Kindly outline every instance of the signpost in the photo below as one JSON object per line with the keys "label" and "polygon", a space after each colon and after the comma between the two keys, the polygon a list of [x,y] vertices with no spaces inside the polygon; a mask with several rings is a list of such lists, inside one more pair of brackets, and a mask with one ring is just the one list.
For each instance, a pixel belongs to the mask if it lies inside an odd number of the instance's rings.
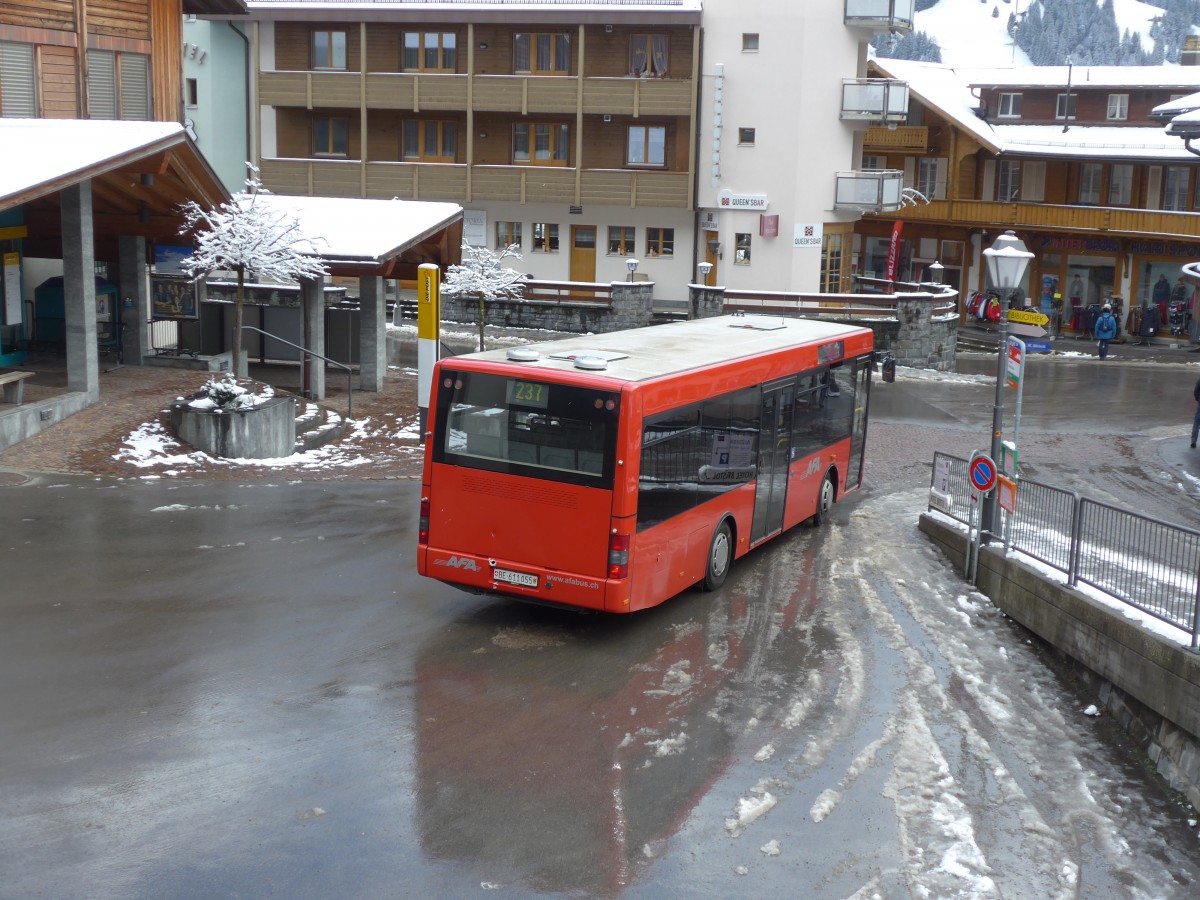
{"label": "signpost", "polygon": [[1035,310],[1027,309],[1012,309],[1007,312],[1007,321],[1012,322],[1021,323],[1031,325],[1040,326],[1048,324],[1049,320],[1048,316]]}
{"label": "signpost", "polygon": [[[982,542],[984,500],[985,496],[990,495],[997,483],[998,471],[995,461],[986,452],[976,451],[971,457],[968,466],[968,480],[972,488],[977,492],[978,500],[979,527],[977,531],[973,528],[973,521],[969,524],[968,531],[969,539],[967,549],[967,579],[973,583],[977,574],[979,547]],[[970,538],[974,531],[974,539]]]}
{"label": "signpost", "polygon": [[1040,338],[1045,337],[1047,333],[1046,329],[1039,325],[1032,325],[1020,323],[1010,323],[1008,330],[1009,335],[1015,335],[1024,338]]}
{"label": "signpost", "polygon": [[1030,353],[1046,353],[1051,352],[1052,346],[1049,342],[1038,340],[1025,340],[1025,350]]}

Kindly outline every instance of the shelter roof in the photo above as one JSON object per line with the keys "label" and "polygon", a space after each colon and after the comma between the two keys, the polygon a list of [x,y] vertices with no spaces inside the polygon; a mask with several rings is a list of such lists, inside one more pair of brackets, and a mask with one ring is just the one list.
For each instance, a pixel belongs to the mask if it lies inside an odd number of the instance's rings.
{"label": "shelter roof", "polygon": [[160,239],[175,238],[182,221],[178,207],[189,199],[210,207],[230,199],[227,190],[181,125],[171,122],[151,122],[0,118],[0,211],[21,206],[29,233],[24,252],[57,259],[61,254],[60,190],[90,180],[92,188],[93,228],[99,258],[110,258],[118,234],[131,234]]}
{"label": "shelter roof", "polygon": [[[378,273],[393,277],[415,277],[415,267],[423,261],[442,265],[459,262],[463,208],[455,203],[282,195],[263,192],[258,194],[255,202],[278,212],[296,217],[302,233],[309,238],[309,246],[300,248],[325,260],[334,275],[352,275]],[[402,263],[409,272],[396,271]]]}

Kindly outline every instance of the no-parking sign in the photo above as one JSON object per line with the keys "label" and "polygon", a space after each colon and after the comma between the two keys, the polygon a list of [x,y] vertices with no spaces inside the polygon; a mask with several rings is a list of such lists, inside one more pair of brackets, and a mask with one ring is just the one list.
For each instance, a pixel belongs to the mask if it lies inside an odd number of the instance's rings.
{"label": "no-parking sign", "polygon": [[981,494],[988,494],[994,489],[997,479],[997,467],[995,462],[987,453],[977,452],[971,458],[969,465],[969,480],[972,488]]}

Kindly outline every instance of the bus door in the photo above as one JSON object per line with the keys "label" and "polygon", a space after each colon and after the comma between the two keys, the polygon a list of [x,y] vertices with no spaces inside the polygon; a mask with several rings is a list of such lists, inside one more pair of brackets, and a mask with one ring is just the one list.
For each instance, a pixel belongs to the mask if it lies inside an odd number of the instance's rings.
{"label": "bus door", "polygon": [[869,359],[858,359],[853,365],[853,402],[854,406],[850,450],[846,475],[846,491],[856,488],[861,484],[868,411],[871,364]]}
{"label": "bus door", "polygon": [[782,531],[791,451],[792,421],[795,389],[794,381],[789,383],[765,387],[762,395],[755,504],[750,539],[751,546]]}

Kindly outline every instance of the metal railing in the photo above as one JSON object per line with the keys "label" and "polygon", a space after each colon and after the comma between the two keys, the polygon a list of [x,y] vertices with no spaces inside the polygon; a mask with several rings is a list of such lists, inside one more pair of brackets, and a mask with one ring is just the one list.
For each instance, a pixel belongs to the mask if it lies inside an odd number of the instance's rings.
{"label": "metal railing", "polygon": [[242,330],[250,330],[298,350],[309,357],[314,357],[328,363],[345,370],[347,377],[347,419],[352,419],[352,371],[351,367],[317,353],[304,347],[281,338],[255,326],[247,325],[242,325]]}
{"label": "metal railing", "polygon": [[[1136,513],[1036,481],[1020,479],[1012,514],[1004,513],[1004,544],[1066,575],[1068,585],[1085,584],[1158,619],[1191,634],[1190,650],[1200,652],[1200,531]],[[963,524],[973,525],[972,509],[975,503],[968,475],[968,460],[947,454],[935,452],[934,471],[948,466],[948,506],[938,510]]]}
{"label": "metal railing", "polygon": [[931,319],[958,315],[958,292],[950,286],[941,284],[899,282],[871,278],[855,277],[855,285],[862,293],[812,293],[727,289],[722,292],[725,311],[788,313],[804,316],[822,316],[874,318],[896,317],[898,300],[919,300],[926,304],[925,311]]}

